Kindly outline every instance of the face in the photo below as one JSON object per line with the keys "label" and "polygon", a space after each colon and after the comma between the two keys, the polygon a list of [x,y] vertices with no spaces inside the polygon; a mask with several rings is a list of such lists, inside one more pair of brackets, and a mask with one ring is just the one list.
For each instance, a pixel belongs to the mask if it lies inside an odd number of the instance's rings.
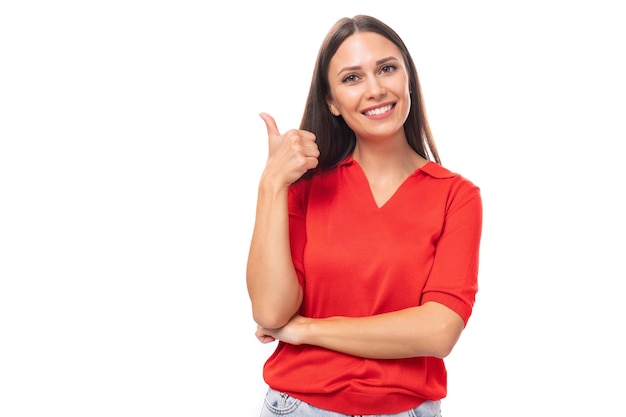
{"label": "face", "polygon": [[405,64],[399,48],[383,36],[372,32],[359,32],[346,39],[340,46],[330,62],[328,75],[331,95],[328,102],[331,111],[336,115],[341,115],[359,139],[374,139],[404,136],[404,123],[410,111],[410,101],[409,80]]}

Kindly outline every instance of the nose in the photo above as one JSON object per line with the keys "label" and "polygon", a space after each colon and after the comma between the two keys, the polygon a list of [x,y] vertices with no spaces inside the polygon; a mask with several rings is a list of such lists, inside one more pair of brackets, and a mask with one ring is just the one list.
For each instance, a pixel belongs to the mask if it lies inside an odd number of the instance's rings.
{"label": "nose", "polygon": [[367,89],[366,94],[368,99],[378,99],[386,94],[386,90],[384,86],[377,77],[370,77],[367,83]]}

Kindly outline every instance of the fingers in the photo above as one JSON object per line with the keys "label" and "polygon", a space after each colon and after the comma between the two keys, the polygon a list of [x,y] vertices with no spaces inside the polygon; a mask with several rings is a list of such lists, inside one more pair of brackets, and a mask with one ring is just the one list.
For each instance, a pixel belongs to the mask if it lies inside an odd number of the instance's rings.
{"label": "fingers", "polygon": [[266,344],[266,343],[270,343],[276,340],[273,336],[269,335],[261,326],[258,326],[255,335],[260,342]]}
{"label": "fingers", "polygon": [[310,132],[302,130],[291,130],[285,133],[285,135],[281,135],[274,118],[270,115],[266,113],[262,112],[258,114],[264,120],[266,127],[268,135],[270,139],[282,136],[289,137],[300,137],[306,140],[310,141],[315,142],[315,135]]}
{"label": "fingers", "polygon": [[266,113],[260,113],[260,116],[264,121],[266,125],[267,132],[270,137],[280,136],[280,133],[273,117]]}
{"label": "fingers", "polygon": [[266,113],[258,113],[265,123],[268,136],[268,157],[264,177],[266,180],[288,186],[302,176],[307,170],[316,168],[318,164],[318,158],[320,154],[316,141],[315,135],[311,132],[305,130],[293,129],[287,131],[281,134],[273,117]]}

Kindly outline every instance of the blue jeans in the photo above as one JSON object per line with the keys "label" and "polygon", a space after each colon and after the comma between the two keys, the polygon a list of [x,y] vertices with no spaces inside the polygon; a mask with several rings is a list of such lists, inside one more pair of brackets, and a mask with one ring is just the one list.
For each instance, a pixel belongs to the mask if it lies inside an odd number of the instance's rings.
{"label": "blue jeans", "polygon": [[[297,417],[351,417],[348,415],[334,412],[321,409],[270,388],[266,395],[260,417],[274,417],[278,416]],[[375,417],[441,417],[440,405],[440,401],[426,401],[416,408],[396,414],[378,415]]]}

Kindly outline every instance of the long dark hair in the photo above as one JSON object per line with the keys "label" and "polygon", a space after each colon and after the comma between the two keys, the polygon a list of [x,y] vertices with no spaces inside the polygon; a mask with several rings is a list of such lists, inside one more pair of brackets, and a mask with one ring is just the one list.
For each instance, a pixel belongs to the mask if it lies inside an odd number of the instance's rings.
{"label": "long dark hair", "polygon": [[341,44],[349,37],[358,32],[373,32],[381,35],[393,42],[401,51],[408,72],[411,103],[411,107],[404,128],[408,143],[423,158],[440,163],[439,155],[429,126],[415,64],[405,44],[396,32],[382,21],[368,15],[358,15],[351,18],[342,18],[335,23],[326,36],[319,50],[304,111],[299,129],[314,132],[320,153],[318,168],[311,170],[304,176],[310,176],[315,170],[331,168],[348,156],[354,149],[356,142],[355,134],[341,116],[334,116],[329,112],[327,101],[330,96],[330,88],[328,78],[329,63]]}

